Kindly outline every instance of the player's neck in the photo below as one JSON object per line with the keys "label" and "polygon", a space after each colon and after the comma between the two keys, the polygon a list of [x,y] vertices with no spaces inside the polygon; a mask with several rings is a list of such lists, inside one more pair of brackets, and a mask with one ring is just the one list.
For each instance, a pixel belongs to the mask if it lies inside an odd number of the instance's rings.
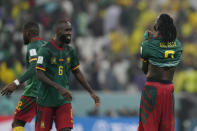
{"label": "player's neck", "polygon": [[31,42],[34,42],[36,40],[41,40],[43,39],[39,36],[34,36],[31,38]]}
{"label": "player's neck", "polygon": [[63,48],[64,47],[64,43],[63,43],[58,39],[56,39],[54,40],[56,45],[60,48]]}

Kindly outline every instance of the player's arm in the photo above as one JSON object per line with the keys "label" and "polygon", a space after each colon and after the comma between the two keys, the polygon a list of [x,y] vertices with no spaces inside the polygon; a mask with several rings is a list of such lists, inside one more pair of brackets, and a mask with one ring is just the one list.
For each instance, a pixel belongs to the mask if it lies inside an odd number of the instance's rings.
{"label": "player's arm", "polygon": [[148,40],[154,37],[155,35],[152,31],[148,30],[146,30],[144,34],[144,40]]}
{"label": "player's arm", "polygon": [[35,69],[37,58],[37,54],[36,49],[30,49],[28,53],[27,54],[29,57],[29,66],[28,68],[23,75],[22,75],[17,79],[15,80],[11,83],[7,85],[1,90],[1,94],[4,95],[9,95],[15,90],[23,83],[27,80],[33,76],[31,75],[35,75]]}
{"label": "player's arm", "polygon": [[72,71],[75,77],[80,83],[83,87],[83,88],[87,90],[93,99],[94,99],[96,106],[99,106],[100,102],[100,98],[96,95],[91,87],[87,81],[82,73],[79,68],[77,69],[73,71]]}
{"label": "player's arm", "polygon": [[72,96],[70,91],[69,91],[65,88],[64,88],[60,85],[50,79],[45,75],[44,71],[43,71],[39,69],[37,69],[36,73],[37,71],[37,76],[38,80],[39,80],[44,83],[50,86],[51,87],[53,87],[59,91],[61,95],[66,99],[64,100],[68,100],[71,101],[72,100]]}
{"label": "player's arm", "polygon": [[143,72],[145,73],[143,74],[147,74],[148,70],[148,63],[149,65],[148,59],[148,55],[149,57],[148,52],[148,45],[147,47],[148,42],[146,41],[144,41],[141,46],[140,53],[141,58],[142,62],[142,67],[141,67]]}
{"label": "player's arm", "polygon": [[47,75],[44,73],[47,72],[47,65],[51,64],[50,63],[50,59],[49,61],[50,55],[47,49],[45,48],[41,48],[38,55],[38,58],[36,66],[36,73],[38,80],[39,80],[44,83],[58,90],[61,95],[66,99],[64,100],[72,100],[72,96],[70,92],[65,88],[64,88],[60,85],[57,83],[53,81],[49,78],[48,79]]}
{"label": "player's arm", "polygon": [[88,91],[93,99],[94,99],[96,106],[99,106],[100,102],[100,98],[96,95],[91,87],[87,81],[82,73],[79,68],[80,64],[79,63],[78,57],[75,51],[73,49],[72,53],[71,64],[71,68],[72,72],[77,80],[78,80],[83,87],[84,88]]}

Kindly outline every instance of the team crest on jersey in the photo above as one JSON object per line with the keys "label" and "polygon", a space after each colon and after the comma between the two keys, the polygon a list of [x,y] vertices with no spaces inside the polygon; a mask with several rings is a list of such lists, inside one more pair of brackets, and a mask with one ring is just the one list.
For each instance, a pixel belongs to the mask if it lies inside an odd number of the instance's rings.
{"label": "team crest on jersey", "polygon": [[67,57],[66,61],[68,62],[66,63],[70,63],[70,59],[71,61],[70,57]]}
{"label": "team crest on jersey", "polygon": [[51,64],[57,64],[56,59],[56,57],[52,57],[51,60]]}
{"label": "team crest on jersey", "polygon": [[45,124],[44,121],[41,121],[41,128],[45,128]]}

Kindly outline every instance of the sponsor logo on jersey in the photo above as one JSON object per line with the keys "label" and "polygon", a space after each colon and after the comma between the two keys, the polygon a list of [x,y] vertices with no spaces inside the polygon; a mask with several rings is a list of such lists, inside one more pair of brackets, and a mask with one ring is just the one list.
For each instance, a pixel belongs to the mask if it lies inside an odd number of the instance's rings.
{"label": "sponsor logo on jersey", "polygon": [[61,58],[60,57],[59,61],[62,62],[65,60]]}
{"label": "sponsor logo on jersey", "polygon": [[70,59],[71,61],[70,57],[67,57],[66,59],[67,63],[70,63]]}
{"label": "sponsor logo on jersey", "polygon": [[51,64],[57,64],[56,59],[56,57],[52,57],[51,60]]}

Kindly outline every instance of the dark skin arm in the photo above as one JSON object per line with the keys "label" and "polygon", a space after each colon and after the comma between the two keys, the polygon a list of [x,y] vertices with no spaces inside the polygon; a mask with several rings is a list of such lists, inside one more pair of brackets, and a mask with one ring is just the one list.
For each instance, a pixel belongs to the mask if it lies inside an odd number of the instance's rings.
{"label": "dark skin arm", "polygon": [[96,106],[97,108],[100,104],[100,99],[94,92],[89,84],[80,70],[81,69],[76,69],[78,70],[73,71],[73,73],[75,77],[80,83],[83,87],[85,89],[89,92],[92,98],[94,99]]}
{"label": "dark skin arm", "polygon": [[[34,61],[30,63],[30,66],[24,74],[18,78],[19,83],[21,84],[27,80],[32,77],[32,75],[36,74],[35,73],[35,69],[36,61]],[[8,84],[4,87],[3,88],[1,91],[1,94],[4,95],[9,95],[19,87],[21,85],[18,86],[13,82]]]}
{"label": "dark skin arm", "polygon": [[72,99],[72,95],[70,91],[69,91],[65,88],[64,88],[60,85],[56,83],[51,80],[45,75],[43,71],[39,70],[35,71],[37,72],[37,76],[38,80],[39,80],[47,84],[52,87],[53,87],[58,90],[59,93],[63,96],[65,100],[71,101]]}

